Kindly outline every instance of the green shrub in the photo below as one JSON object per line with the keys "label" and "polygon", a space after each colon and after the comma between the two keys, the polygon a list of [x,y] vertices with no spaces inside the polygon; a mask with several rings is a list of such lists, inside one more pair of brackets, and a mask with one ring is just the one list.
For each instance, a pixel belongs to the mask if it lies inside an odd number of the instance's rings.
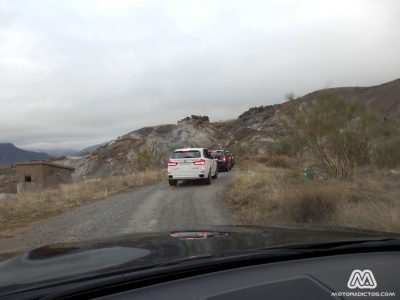
{"label": "green shrub", "polygon": [[180,121],[184,121],[195,120],[203,122],[209,122],[209,118],[208,116],[192,115],[190,117],[188,116],[180,120]]}
{"label": "green shrub", "polygon": [[266,107],[262,105],[257,107],[252,107],[240,115],[239,118],[241,118],[251,115],[251,114],[263,112],[265,108]]}
{"label": "green shrub", "polygon": [[141,170],[141,171],[150,169],[153,165],[153,163],[154,161],[152,152],[148,149],[147,148],[145,149],[136,153],[136,157],[133,162],[134,167],[139,170]]}
{"label": "green shrub", "polygon": [[350,177],[357,166],[369,163],[371,159],[373,140],[375,137],[379,124],[377,116],[368,110],[365,104],[357,101],[348,101],[326,94],[322,94],[315,101],[305,102],[291,101],[286,109],[286,113],[291,119],[291,123],[288,127],[288,138],[296,151],[307,151],[322,162],[326,168],[332,172],[337,178],[342,179]]}

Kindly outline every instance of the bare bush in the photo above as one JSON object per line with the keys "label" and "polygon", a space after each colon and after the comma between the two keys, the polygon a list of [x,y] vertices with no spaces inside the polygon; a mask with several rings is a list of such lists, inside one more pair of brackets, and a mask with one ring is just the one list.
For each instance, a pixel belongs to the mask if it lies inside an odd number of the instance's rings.
{"label": "bare bush", "polygon": [[291,188],[289,192],[285,194],[283,200],[287,205],[288,218],[295,223],[328,223],[336,213],[341,199],[337,199],[337,187],[316,185],[311,185],[309,186],[304,186],[295,188]]}

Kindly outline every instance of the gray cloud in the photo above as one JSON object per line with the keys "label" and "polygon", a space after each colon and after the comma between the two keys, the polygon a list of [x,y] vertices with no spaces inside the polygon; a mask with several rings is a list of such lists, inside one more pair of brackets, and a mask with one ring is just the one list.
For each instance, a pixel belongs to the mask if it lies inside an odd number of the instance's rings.
{"label": "gray cloud", "polygon": [[80,148],[107,140],[143,126],[174,122],[189,114],[207,114],[214,120],[230,119],[251,106],[281,102],[289,91],[299,95],[327,86],[360,85],[374,85],[397,78],[400,67],[399,12],[400,6],[397,0],[313,1],[190,1],[126,1],[122,0],[70,1],[0,1],[0,140],[13,142],[26,147],[61,148]]}

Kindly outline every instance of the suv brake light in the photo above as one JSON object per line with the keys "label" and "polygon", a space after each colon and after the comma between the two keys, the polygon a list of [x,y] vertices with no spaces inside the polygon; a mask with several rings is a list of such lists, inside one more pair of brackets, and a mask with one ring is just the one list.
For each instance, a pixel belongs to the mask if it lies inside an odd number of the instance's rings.
{"label": "suv brake light", "polygon": [[179,163],[175,162],[169,161],[168,164],[168,166],[175,166]]}
{"label": "suv brake light", "polygon": [[195,165],[205,165],[205,160],[203,159],[199,160],[196,161],[192,163]]}

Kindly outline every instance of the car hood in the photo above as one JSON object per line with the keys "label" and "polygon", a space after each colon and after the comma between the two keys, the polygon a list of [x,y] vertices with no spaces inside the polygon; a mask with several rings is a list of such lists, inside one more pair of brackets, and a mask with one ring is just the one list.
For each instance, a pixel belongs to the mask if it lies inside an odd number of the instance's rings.
{"label": "car hood", "polygon": [[132,269],[199,257],[206,255],[230,251],[259,249],[279,246],[363,239],[376,239],[388,237],[393,237],[393,234],[365,231],[331,228],[309,228],[247,226],[211,226],[190,230],[181,230],[157,233],[139,233],[117,236],[112,238],[74,243],[64,243],[45,246],[7,259],[0,263],[0,292],[17,290],[22,287],[31,287],[92,275],[124,269]]}

